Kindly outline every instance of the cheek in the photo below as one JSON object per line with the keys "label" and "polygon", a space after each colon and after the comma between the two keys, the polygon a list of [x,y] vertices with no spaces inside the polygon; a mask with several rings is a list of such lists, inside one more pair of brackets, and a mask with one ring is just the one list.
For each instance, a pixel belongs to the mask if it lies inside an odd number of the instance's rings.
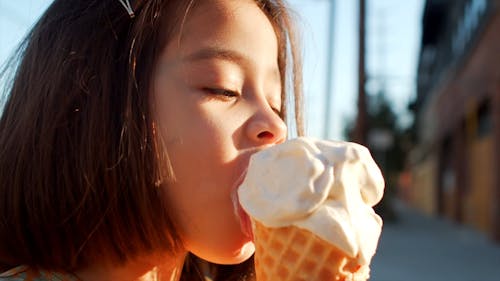
{"label": "cheek", "polygon": [[185,116],[186,111],[180,112],[175,124],[174,130],[164,130],[168,137],[166,144],[167,149],[175,175],[175,182],[167,187],[167,192],[177,222],[181,229],[184,241],[188,250],[203,258],[216,262],[231,263],[243,256],[248,257],[246,253],[251,252],[252,247],[242,247],[250,241],[242,234],[238,220],[234,213],[233,203],[231,197],[233,186],[245,167],[245,159],[239,157],[233,141],[235,131],[229,122],[216,123],[213,117],[198,109]]}
{"label": "cheek", "polygon": [[204,102],[199,96],[183,89],[177,89],[157,95],[156,110],[156,121],[172,166],[175,177],[174,181],[165,185],[171,210],[185,245],[188,250],[207,260],[220,263],[231,263],[240,262],[251,254],[253,248],[248,239],[241,231],[239,221],[234,212],[231,192],[234,184],[245,168],[246,159],[241,157],[235,143],[241,138],[239,130],[241,113],[235,114],[227,104],[213,101]]}
{"label": "cheek", "polygon": [[207,158],[199,158],[200,153],[210,154],[204,151],[193,154],[197,161],[191,163],[190,167],[182,172],[177,168],[177,181],[169,187],[168,196],[173,202],[176,220],[181,228],[181,231],[187,250],[207,260],[218,263],[230,263],[241,262],[244,258],[248,258],[248,254],[253,248],[244,245],[251,241],[242,233],[239,221],[234,211],[234,205],[232,199],[233,186],[242,170],[240,163],[237,159],[223,163],[219,161],[211,161]]}
{"label": "cheek", "polygon": [[180,221],[190,227],[195,221],[198,226],[208,225],[218,221],[222,222],[227,221],[226,215],[232,216],[231,190],[233,185],[242,169],[236,150],[229,142],[219,139],[201,137],[202,133],[198,130],[195,138],[183,138],[182,142],[171,145],[167,147],[175,177],[175,182],[169,192],[182,216]]}

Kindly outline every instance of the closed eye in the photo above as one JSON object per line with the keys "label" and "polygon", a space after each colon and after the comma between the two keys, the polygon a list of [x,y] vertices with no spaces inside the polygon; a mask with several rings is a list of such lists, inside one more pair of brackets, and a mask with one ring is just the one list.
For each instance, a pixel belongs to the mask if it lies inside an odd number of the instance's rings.
{"label": "closed eye", "polygon": [[282,112],[281,109],[279,109],[275,107],[271,107],[271,108],[277,115],[281,117],[282,116]]}
{"label": "closed eye", "polygon": [[279,96],[269,95],[268,99],[268,103],[270,107],[278,116],[282,117],[284,108],[283,108],[282,104],[281,99]]}
{"label": "closed eye", "polygon": [[220,88],[214,88],[206,87],[202,89],[204,90],[203,91],[209,94],[219,96],[226,98],[231,98],[238,97],[240,94],[238,92],[226,89]]}

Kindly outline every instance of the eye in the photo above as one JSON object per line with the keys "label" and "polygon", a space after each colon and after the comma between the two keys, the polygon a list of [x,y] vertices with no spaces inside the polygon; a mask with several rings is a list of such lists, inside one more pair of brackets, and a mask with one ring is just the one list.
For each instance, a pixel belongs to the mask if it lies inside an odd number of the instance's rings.
{"label": "eye", "polygon": [[282,116],[282,112],[280,108],[272,107],[271,108],[277,115],[281,117]]}
{"label": "eye", "polygon": [[281,100],[281,99],[278,95],[278,98],[271,96],[272,97],[268,98],[268,103],[270,107],[273,111],[275,113],[279,116],[282,117],[283,113],[283,108]]}
{"label": "eye", "polygon": [[221,97],[222,98],[228,98],[226,99],[237,97],[239,96],[239,93],[235,91],[222,88],[212,88],[207,87],[203,88],[203,91],[209,94]]}

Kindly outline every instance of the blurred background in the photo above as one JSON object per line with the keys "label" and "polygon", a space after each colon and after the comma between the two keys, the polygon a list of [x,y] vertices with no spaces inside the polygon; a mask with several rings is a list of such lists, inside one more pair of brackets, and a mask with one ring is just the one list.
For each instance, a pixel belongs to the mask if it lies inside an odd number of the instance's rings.
{"label": "blurred background", "polygon": [[[375,207],[385,221],[379,249],[372,263],[372,280],[384,281],[457,280],[500,280],[500,28],[500,0],[288,0],[295,12],[303,44],[307,134],[315,137],[355,141],[368,146],[386,176],[386,197]],[[0,65],[4,63],[24,35],[52,1],[48,0],[0,0]]]}

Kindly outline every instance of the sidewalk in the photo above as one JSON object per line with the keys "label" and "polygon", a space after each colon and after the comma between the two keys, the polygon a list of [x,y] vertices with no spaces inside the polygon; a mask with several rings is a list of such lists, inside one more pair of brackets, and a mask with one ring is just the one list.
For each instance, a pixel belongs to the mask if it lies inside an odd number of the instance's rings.
{"label": "sidewalk", "polygon": [[378,250],[372,261],[370,281],[500,281],[500,244],[495,244],[484,235],[466,226],[458,225],[444,219],[427,217],[405,206],[401,203],[396,203],[395,207],[399,217],[399,222],[385,224],[383,230]]}

